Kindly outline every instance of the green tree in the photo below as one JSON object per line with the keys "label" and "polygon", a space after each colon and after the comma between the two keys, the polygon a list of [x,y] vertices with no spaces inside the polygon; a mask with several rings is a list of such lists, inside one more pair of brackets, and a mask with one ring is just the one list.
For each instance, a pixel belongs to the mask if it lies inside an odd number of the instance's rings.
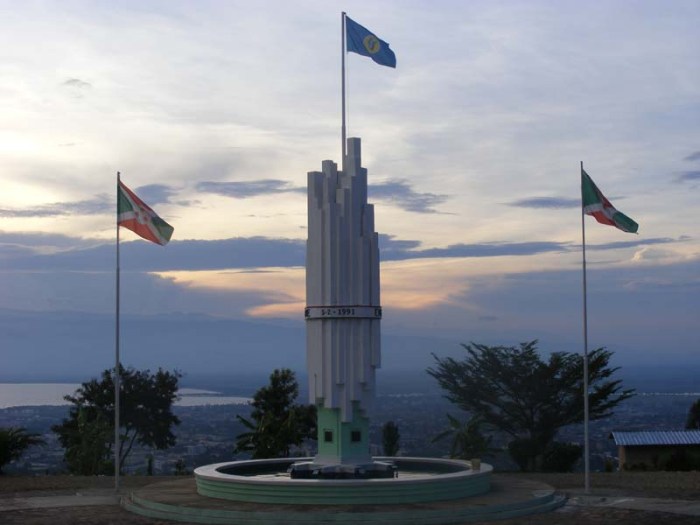
{"label": "green tree", "polygon": [[700,399],[696,401],[691,406],[688,414],[685,427],[687,430],[700,429]]}
{"label": "green tree", "polygon": [[[530,341],[516,347],[492,346],[477,344],[462,345],[467,354],[464,359],[440,358],[434,355],[435,367],[426,371],[435,378],[446,393],[445,397],[462,409],[480,418],[489,427],[501,431],[522,442],[518,444],[519,457],[526,460],[519,462],[522,470],[540,470],[545,452],[562,426],[583,422],[583,357],[577,354],[564,352],[553,352],[545,362],[536,350],[537,341]],[[633,395],[633,390],[623,389],[620,380],[610,379],[617,369],[608,365],[613,352],[599,348],[589,353],[589,415],[591,420],[607,418],[618,404]]]}
{"label": "green tree", "polygon": [[[120,471],[135,443],[158,449],[165,449],[175,444],[176,439],[172,431],[173,425],[179,425],[180,421],[172,412],[172,406],[177,397],[178,383],[181,374],[176,371],[170,372],[160,369],[153,374],[148,370],[139,371],[132,368],[121,368],[120,378],[120,448],[118,452]],[[114,384],[112,370],[104,370],[100,379],[93,379],[85,383],[72,395],[64,396],[72,404],[68,417],[61,424],[53,426],[52,430],[57,433],[62,446],[66,449],[65,458],[70,472],[89,475],[107,473],[110,466],[108,458],[113,457],[114,437]]]}
{"label": "green tree", "polygon": [[452,436],[452,442],[450,450],[450,458],[466,459],[479,458],[491,452],[491,445],[492,437],[484,435],[481,430],[483,424],[483,420],[477,416],[471,418],[465,422],[462,422],[450,414],[447,414],[449,424],[448,428],[435,437],[431,442],[436,442],[441,440],[448,436]]}
{"label": "green tree", "polygon": [[3,467],[13,461],[18,460],[28,448],[35,445],[42,445],[46,443],[37,433],[28,433],[24,427],[10,427],[8,428],[0,428],[0,474],[2,474]]}
{"label": "green tree", "polygon": [[249,420],[237,414],[237,419],[249,430],[237,436],[235,452],[249,452],[254,459],[281,457],[289,457],[292,446],[299,446],[307,439],[316,439],[316,407],[312,405],[300,405],[295,403],[298,396],[298,385],[294,372],[288,369],[275,369],[271,375],[269,385],[261,388],[255,393],[252,404],[253,409]]}
{"label": "green tree", "polygon": [[382,427],[382,439],[383,451],[385,456],[396,456],[400,448],[400,434],[398,425],[393,421],[387,421]]}
{"label": "green tree", "polygon": [[[92,407],[79,406],[74,417],[70,417],[62,423],[59,439],[66,450],[64,457],[71,473],[83,475],[109,474],[113,472],[114,466],[111,450],[113,444],[114,430],[113,420],[108,420],[104,413]],[[52,428],[56,432],[56,427]]]}

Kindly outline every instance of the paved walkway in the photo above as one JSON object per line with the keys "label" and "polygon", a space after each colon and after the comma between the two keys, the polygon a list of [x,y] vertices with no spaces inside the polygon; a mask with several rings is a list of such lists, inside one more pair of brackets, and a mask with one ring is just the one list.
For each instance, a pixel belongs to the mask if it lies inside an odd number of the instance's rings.
{"label": "paved walkway", "polygon": [[[569,491],[570,497],[566,505],[577,506],[606,507],[633,510],[660,512],[683,515],[700,517],[700,501],[679,500],[606,495],[602,492],[587,495],[580,491]],[[0,498],[0,513],[9,511],[39,509],[44,508],[113,505],[118,505],[120,498],[112,489],[92,489],[69,494],[44,496],[38,495],[14,496]]]}
{"label": "paved walkway", "polygon": [[113,489],[91,489],[69,494],[44,496],[38,495],[16,496],[0,498],[0,513],[10,511],[60,507],[68,507],[110,505],[119,505],[121,496],[116,494]]}
{"label": "paved walkway", "polygon": [[691,516],[700,516],[700,501],[690,500],[679,500],[656,498],[650,498],[626,496],[614,495],[616,496],[607,495],[603,492],[587,495],[582,492],[569,491],[570,497],[566,505],[579,506],[585,506],[619,508],[623,509],[659,512]]}

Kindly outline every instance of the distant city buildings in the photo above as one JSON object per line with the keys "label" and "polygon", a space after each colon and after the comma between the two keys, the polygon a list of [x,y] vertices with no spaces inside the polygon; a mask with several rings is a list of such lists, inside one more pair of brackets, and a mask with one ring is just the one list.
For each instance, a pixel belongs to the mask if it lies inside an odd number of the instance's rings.
{"label": "distant city buildings", "polygon": [[[222,405],[214,406],[176,407],[175,412],[183,423],[175,429],[178,445],[163,451],[135,448],[126,467],[128,473],[143,474],[147,472],[148,456],[153,454],[153,474],[173,474],[177,463],[181,460],[189,472],[199,465],[232,460],[235,436],[246,430],[236,420],[236,414],[248,415],[250,407],[243,405]],[[408,395],[378,395],[370,429],[370,445],[372,454],[381,455],[381,426],[391,419],[400,427],[400,442],[401,456],[446,456],[449,451],[449,439],[433,443],[433,438],[447,426],[447,412],[458,417],[464,416],[436,390],[435,393],[420,393]],[[611,418],[591,423],[591,470],[598,471],[617,467],[618,448],[610,436],[614,432],[653,431],[657,430],[682,429],[690,406],[698,397],[691,395],[639,395],[623,403]],[[48,444],[30,448],[20,460],[8,466],[6,471],[39,474],[65,471],[62,448],[50,428],[67,414],[68,407],[41,406],[0,409],[0,427],[20,426],[41,434]],[[561,430],[557,440],[581,443],[582,425],[572,425]],[[516,469],[507,453],[502,451],[488,461],[503,471]],[[309,443],[295,452],[302,457],[315,454],[314,443]],[[503,449],[506,440],[496,438],[494,445]]]}

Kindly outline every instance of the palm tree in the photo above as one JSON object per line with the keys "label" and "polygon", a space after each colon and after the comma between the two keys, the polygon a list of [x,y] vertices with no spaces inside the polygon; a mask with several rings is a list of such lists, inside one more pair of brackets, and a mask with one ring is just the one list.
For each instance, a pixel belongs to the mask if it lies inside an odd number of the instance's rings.
{"label": "palm tree", "polygon": [[452,434],[452,442],[450,452],[450,458],[468,459],[477,458],[492,451],[490,445],[492,440],[492,436],[484,436],[481,431],[483,420],[476,416],[471,418],[465,422],[460,421],[452,415],[447,414],[449,424],[448,428],[435,437],[432,441],[434,443]]}
{"label": "palm tree", "polygon": [[19,427],[10,427],[8,428],[0,428],[0,475],[4,466],[12,461],[19,459],[26,449],[34,445],[42,445],[46,442],[41,438],[39,434],[28,433],[25,428]]}

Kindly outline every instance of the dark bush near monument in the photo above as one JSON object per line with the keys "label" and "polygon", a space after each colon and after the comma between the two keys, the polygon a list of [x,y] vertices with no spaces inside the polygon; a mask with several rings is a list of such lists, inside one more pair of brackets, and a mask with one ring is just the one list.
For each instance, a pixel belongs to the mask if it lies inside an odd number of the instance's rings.
{"label": "dark bush near monument", "polygon": [[398,425],[393,421],[389,421],[382,426],[382,441],[383,451],[385,456],[396,456],[400,448],[400,434]]}
{"label": "dark bush near monument", "polygon": [[659,460],[659,464],[662,470],[669,471],[691,471],[700,470],[700,452],[684,449],[680,449],[668,454],[662,455]]}
{"label": "dark bush near monument", "polygon": [[[583,451],[581,446],[577,444],[564,443],[558,442],[552,442],[547,446],[542,455],[542,463],[541,470],[545,472],[571,472],[582,455]],[[519,468],[524,471],[528,469],[528,463],[531,457],[538,453],[538,445],[527,439],[519,439],[513,441],[507,446],[512,459],[517,463]]]}
{"label": "dark bush near monument", "polygon": [[583,452],[582,447],[578,444],[554,442],[545,450],[543,461],[542,470],[546,472],[571,472],[576,464],[582,456]]}

